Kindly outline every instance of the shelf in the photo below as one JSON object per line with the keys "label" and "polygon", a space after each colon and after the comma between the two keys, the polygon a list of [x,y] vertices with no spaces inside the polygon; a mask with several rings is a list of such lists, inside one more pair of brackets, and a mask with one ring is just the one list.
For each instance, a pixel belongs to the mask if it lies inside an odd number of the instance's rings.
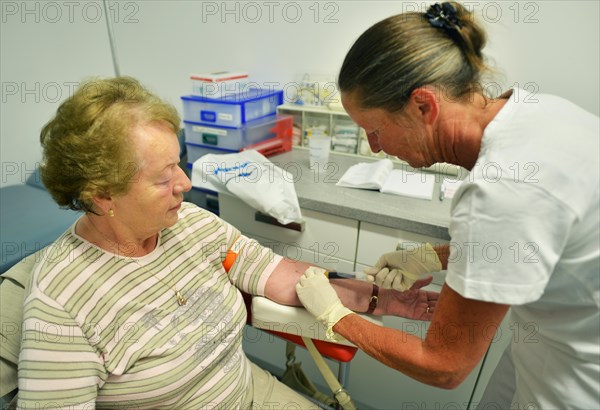
{"label": "shelf", "polygon": [[[332,137],[332,152],[339,154],[377,159],[388,158],[397,163],[408,165],[406,162],[382,152],[374,154],[370,149],[365,131],[356,125],[345,111],[332,110],[324,106],[319,106],[284,104],[277,108],[278,114],[291,115],[294,119],[293,146],[307,149],[309,136],[316,132],[322,132]],[[455,176],[464,174],[464,170],[457,166],[445,163],[439,163],[425,169],[438,174]],[[344,134],[344,138],[336,138],[336,125],[355,125],[357,130],[355,136],[350,133]],[[352,145],[352,138],[356,143]]]}

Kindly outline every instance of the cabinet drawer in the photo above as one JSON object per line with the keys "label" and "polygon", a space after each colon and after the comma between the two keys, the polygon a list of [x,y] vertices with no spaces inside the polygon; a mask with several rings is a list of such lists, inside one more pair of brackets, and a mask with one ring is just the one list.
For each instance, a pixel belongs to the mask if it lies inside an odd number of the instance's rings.
{"label": "cabinet drawer", "polygon": [[250,236],[256,236],[285,244],[289,246],[306,249],[322,255],[354,262],[358,231],[358,221],[308,210],[302,210],[304,225],[302,232],[279,226],[255,220],[256,210],[252,208],[239,199],[230,195],[219,194],[220,217]]}
{"label": "cabinet drawer", "polygon": [[391,252],[397,249],[399,245],[408,245],[416,243],[423,243],[428,242],[433,245],[448,244],[447,240],[414,233],[373,224],[367,223],[361,223],[359,236],[359,240],[356,260],[357,264],[372,266],[383,253]]}

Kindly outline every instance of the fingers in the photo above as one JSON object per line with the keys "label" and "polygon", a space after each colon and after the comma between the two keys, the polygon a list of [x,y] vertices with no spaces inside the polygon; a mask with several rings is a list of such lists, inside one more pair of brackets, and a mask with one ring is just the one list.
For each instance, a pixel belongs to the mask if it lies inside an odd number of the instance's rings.
{"label": "fingers", "polygon": [[299,279],[297,286],[305,287],[311,285],[315,286],[322,282],[329,282],[325,274],[326,270],[316,267],[312,266],[307,268],[303,275]]}
{"label": "fingers", "polygon": [[379,276],[384,278],[389,270],[387,267],[388,263],[385,253],[384,255],[380,256],[374,266],[363,269],[363,271],[367,276],[367,280],[375,283],[381,286],[382,279],[377,279],[378,275]]}
{"label": "fingers", "polygon": [[393,280],[393,276],[388,268],[382,268],[376,276],[376,280],[375,283],[384,288],[391,288]]}
{"label": "fingers", "polygon": [[434,292],[426,292],[425,313],[421,316],[426,320],[431,320],[435,312],[436,307],[439,294],[438,294]]}
{"label": "fingers", "polygon": [[433,276],[428,276],[430,277],[420,279],[415,281],[410,287],[411,290],[417,290],[424,287],[428,285],[432,282],[433,278]]}
{"label": "fingers", "polygon": [[403,271],[398,270],[394,270],[390,273],[393,275],[394,279],[392,283],[392,289],[402,292],[409,289],[409,288],[412,283],[412,281],[408,280]]}
{"label": "fingers", "polygon": [[324,269],[314,266],[309,266],[304,273],[305,276],[308,277],[319,275],[325,277],[325,275],[326,271]]}
{"label": "fingers", "polygon": [[369,268],[364,268],[363,271],[366,274],[371,276],[375,276],[379,271],[382,268],[374,267],[367,267]]}
{"label": "fingers", "polygon": [[[386,267],[380,270],[374,277],[374,283],[385,289],[392,289],[400,291],[408,290],[409,285],[405,282],[404,271],[397,269],[390,269]],[[372,276],[368,276],[369,279]]]}
{"label": "fingers", "polygon": [[431,291],[427,291],[426,290],[427,298],[430,302],[433,301],[437,301],[439,298],[439,293]]}
{"label": "fingers", "polygon": [[374,280],[375,284],[380,285],[378,286],[383,286],[383,282],[386,277],[389,270],[388,268],[384,268],[379,270],[378,271],[374,276]]}
{"label": "fingers", "polygon": [[382,254],[378,259],[376,263],[373,267],[374,268],[380,270],[388,265],[388,261],[387,254]]}

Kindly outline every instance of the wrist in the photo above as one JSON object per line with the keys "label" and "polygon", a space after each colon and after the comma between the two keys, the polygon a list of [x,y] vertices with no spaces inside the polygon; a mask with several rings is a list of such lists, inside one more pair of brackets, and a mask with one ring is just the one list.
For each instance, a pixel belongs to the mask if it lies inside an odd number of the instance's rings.
{"label": "wrist", "polygon": [[323,314],[315,318],[319,321],[325,326],[326,330],[326,338],[331,341],[338,342],[344,339],[341,336],[337,335],[333,329],[336,324],[345,317],[355,312],[345,307],[341,302],[338,302],[333,305]]}
{"label": "wrist", "polygon": [[[392,290],[379,287],[377,297],[377,304],[375,308],[372,312],[369,312],[369,307],[367,307],[366,314],[372,314],[376,316],[381,316],[390,314],[389,311],[389,305],[391,300],[393,300],[392,294]],[[372,295],[373,291],[372,289],[370,295]],[[369,297],[367,304],[370,300]]]}
{"label": "wrist", "polygon": [[368,305],[366,313],[369,314],[374,314],[374,313],[377,309],[379,302],[379,296],[380,290],[379,286],[374,283],[373,282],[372,287],[371,294],[368,300]]}
{"label": "wrist", "polygon": [[372,314],[377,316],[381,316],[390,314],[389,309],[390,300],[392,299],[391,294],[392,290],[379,287],[378,296],[378,302],[376,308]]}

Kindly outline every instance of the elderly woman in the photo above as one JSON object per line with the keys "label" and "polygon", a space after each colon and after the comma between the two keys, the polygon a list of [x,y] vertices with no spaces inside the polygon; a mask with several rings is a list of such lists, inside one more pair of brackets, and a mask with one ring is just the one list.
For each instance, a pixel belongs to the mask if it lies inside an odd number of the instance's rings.
{"label": "elderly woman", "polygon": [[[95,408],[224,408],[312,408],[316,406],[247,360],[240,343],[247,314],[240,290],[285,304],[300,305],[294,286],[308,264],[284,259],[259,245],[211,213],[183,201],[183,193],[191,188],[189,179],[180,168],[177,136],[180,120],[175,109],[159,99],[130,77],[86,82],[58,110],[56,116],[42,129],[41,138],[44,151],[43,181],[59,205],[85,211],[78,221],[51,246],[43,259],[34,269],[31,288],[25,301],[22,346],[19,364],[19,406],[23,408]],[[436,295],[416,289],[428,282],[424,281],[409,293],[382,290],[375,314],[396,314],[429,320],[426,306],[435,304]],[[348,281],[335,285],[343,301],[354,310],[366,312],[374,286],[366,282]],[[222,263],[233,244],[239,255],[226,271]]]}
{"label": "elderly woman", "polygon": [[[415,167],[426,167],[438,162],[452,163],[472,171],[451,202],[450,247],[437,247],[437,256],[448,274],[425,340],[391,329],[380,328],[341,308],[328,320],[337,322],[332,329],[380,361],[420,381],[443,388],[453,388],[460,384],[482,358],[492,339],[489,331],[499,326],[509,311],[513,339],[489,384],[482,408],[600,408],[600,311],[598,118],[562,98],[549,95],[528,95],[524,90],[512,89],[497,98],[487,98],[482,92],[482,74],[487,71],[482,52],[487,37],[472,16],[458,3],[433,4],[426,13],[414,12],[390,17],[372,26],[358,39],[347,54],[338,78],[343,104],[350,116],[366,130],[372,150],[397,156]],[[297,286],[300,299],[316,317],[339,303],[327,283],[308,271]],[[429,270],[423,266],[414,272],[407,263],[407,252],[384,254],[372,271],[376,283],[393,287],[402,285],[405,272],[412,277]],[[485,255],[486,245],[493,246],[494,253]],[[424,257],[432,254],[424,247],[420,254]],[[453,332],[440,331],[450,325]],[[428,261],[431,270],[437,263]]]}

